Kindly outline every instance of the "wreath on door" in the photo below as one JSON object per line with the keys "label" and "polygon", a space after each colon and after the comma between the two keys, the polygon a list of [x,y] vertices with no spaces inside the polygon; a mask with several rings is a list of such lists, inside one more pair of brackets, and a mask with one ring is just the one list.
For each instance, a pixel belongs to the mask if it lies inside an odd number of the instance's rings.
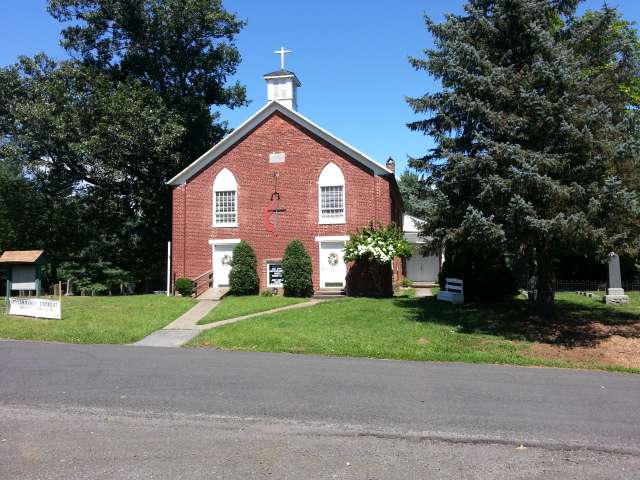
{"label": "wreath on door", "polygon": [[232,260],[232,256],[228,254],[226,254],[222,257],[221,262],[224,265],[231,265]]}
{"label": "wreath on door", "polygon": [[339,259],[338,255],[334,252],[333,252],[328,255],[328,261],[329,265],[333,267],[337,265],[339,261]]}

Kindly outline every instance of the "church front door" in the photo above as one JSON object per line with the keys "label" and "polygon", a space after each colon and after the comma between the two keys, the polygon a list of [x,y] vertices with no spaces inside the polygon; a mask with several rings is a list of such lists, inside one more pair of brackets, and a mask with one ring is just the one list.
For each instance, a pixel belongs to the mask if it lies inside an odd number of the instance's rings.
{"label": "church front door", "polygon": [[322,241],[320,244],[320,284],[321,288],[341,287],[345,287],[346,265],[344,261],[344,242],[340,241]]}
{"label": "church front door", "polygon": [[235,245],[225,244],[221,244],[217,245],[214,245],[213,252],[213,267],[214,287],[225,287],[229,286],[229,275],[231,268],[231,262]]}

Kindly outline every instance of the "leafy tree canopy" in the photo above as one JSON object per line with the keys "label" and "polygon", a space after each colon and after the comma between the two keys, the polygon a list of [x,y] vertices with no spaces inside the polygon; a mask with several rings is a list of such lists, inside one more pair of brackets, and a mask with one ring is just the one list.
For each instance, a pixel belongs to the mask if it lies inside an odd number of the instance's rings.
{"label": "leafy tree canopy", "polygon": [[164,183],[228,132],[214,108],[220,106],[234,107],[246,104],[244,86],[227,82],[241,60],[233,40],[245,23],[223,8],[218,0],[49,0],[49,12],[64,24],[62,44],[74,58],[57,63],[40,53],[32,58],[19,58],[16,64],[0,69],[0,192],[0,248],[45,248],[53,262],[53,277],[57,265],[67,260],[99,264],[106,262],[132,273],[137,282],[158,283],[163,273],[165,242],[170,238],[171,212],[170,188]]}
{"label": "leafy tree canopy", "polygon": [[[54,235],[38,232],[54,263],[76,256],[86,262],[108,261],[135,273],[138,279],[146,278],[150,269],[158,268],[163,261],[162,246],[167,237],[167,220],[171,212],[165,177],[180,167],[179,154],[173,147],[184,130],[179,120],[149,88],[134,81],[116,82],[72,62],[56,64],[42,54],[32,59],[24,58],[9,70],[20,78],[20,89],[5,97],[11,104],[10,113],[5,116],[4,141],[0,147],[3,163],[20,165],[20,182],[30,187],[40,201],[28,210],[18,207],[15,211],[35,219],[45,218]],[[31,223],[11,223],[19,231],[30,231]]]}
{"label": "leafy tree canopy", "polygon": [[211,106],[225,106],[233,108],[247,104],[245,87],[238,83],[227,85],[227,79],[235,73],[241,59],[240,54],[234,44],[235,37],[246,23],[224,9],[220,0],[49,0],[49,11],[53,17],[67,25],[62,32],[62,45],[85,65],[90,66],[119,80],[133,78],[139,80],[163,98],[169,107],[180,114],[187,132],[182,147],[189,161],[202,153],[227,132],[226,124],[219,121],[219,113],[210,111]]}

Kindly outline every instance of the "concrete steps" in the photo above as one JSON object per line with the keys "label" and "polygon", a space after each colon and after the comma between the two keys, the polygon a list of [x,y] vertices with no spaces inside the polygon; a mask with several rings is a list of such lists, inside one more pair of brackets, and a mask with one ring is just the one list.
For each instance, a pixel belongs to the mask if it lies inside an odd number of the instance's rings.
{"label": "concrete steps", "polygon": [[436,282],[423,282],[413,281],[411,287],[414,288],[433,288],[438,287],[438,283]]}
{"label": "concrete steps", "polygon": [[313,298],[318,299],[326,299],[324,300],[331,299],[340,298],[345,296],[345,290],[342,288],[322,288],[314,292]]}

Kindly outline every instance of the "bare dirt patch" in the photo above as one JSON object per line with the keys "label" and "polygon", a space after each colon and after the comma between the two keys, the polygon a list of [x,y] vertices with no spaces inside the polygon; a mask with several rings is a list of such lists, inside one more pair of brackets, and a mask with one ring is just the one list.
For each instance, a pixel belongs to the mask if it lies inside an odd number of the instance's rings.
{"label": "bare dirt patch", "polygon": [[563,360],[577,363],[609,365],[630,368],[640,368],[640,337],[627,337],[619,335],[613,335],[591,346],[572,346],[544,343],[533,343],[528,352],[529,357],[555,360]]}
{"label": "bare dirt patch", "polygon": [[605,323],[589,317],[588,312],[581,312],[577,314],[564,314],[551,321],[546,320],[533,316],[524,321],[517,322],[513,325],[530,341],[559,345],[570,348],[585,347],[597,348],[602,343],[614,336],[629,338],[640,337],[640,319],[636,316],[619,316],[622,318],[611,318]]}

